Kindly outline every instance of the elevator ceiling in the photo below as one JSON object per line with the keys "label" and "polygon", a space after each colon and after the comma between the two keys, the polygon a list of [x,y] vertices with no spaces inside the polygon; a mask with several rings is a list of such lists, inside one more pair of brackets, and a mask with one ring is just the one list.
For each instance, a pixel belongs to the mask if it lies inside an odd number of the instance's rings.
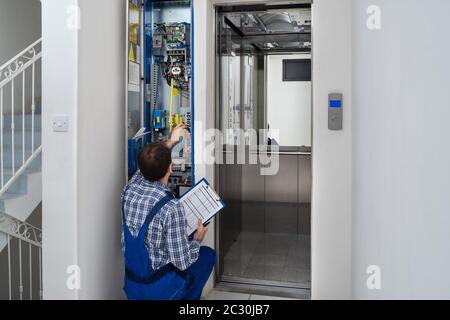
{"label": "elevator ceiling", "polygon": [[267,54],[293,52],[309,52],[311,49],[311,28],[312,22],[310,6],[303,6],[300,8],[292,8],[286,7],[261,10],[263,8],[249,8],[249,11],[245,11],[245,7],[219,10],[219,18],[223,19],[221,33],[223,46],[221,47],[222,53],[239,54],[243,52],[249,52]]}

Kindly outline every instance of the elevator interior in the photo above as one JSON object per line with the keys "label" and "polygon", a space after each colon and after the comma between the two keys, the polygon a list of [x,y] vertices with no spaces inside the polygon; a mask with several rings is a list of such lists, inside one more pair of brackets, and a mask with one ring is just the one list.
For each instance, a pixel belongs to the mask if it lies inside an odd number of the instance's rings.
{"label": "elevator interior", "polygon": [[[311,159],[312,133],[311,122],[312,103],[311,58],[311,4],[303,2],[287,5],[240,5],[217,7],[216,14],[217,55],[216,66],[216,126],[224,134],[222,151],[229,156],[230,150],[234,150],[234,162],[224,161],[216,166],[216,186],[227,205],[219,219],[217,237],[219,256],[217,275],[219,285],[230,286],[239,289],[285,294],[297,297],[308,297],[311,286],[311,188],[312,180]],[[279,159],[279,169],[275,174],[265,175],[261,173],[262,164],[249,164],[249,155],[253,152]],[[246,160],[244,164],[237,161],[240,142],[246,145]],[[254,146],[268,145],[267,150],[257,147],[255,152]],[[258,130],[258,135],[247,134],[253,129]],[[259,135],[259,129],[268,129],[267,133]],[[239,132],[245,132],[243,139]]]}

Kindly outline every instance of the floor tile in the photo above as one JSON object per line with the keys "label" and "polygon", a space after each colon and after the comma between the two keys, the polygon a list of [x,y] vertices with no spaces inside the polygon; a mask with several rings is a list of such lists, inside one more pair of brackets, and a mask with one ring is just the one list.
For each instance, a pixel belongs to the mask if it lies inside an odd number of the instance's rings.
{"label": "floor tile", "polygon": [[291,243],[288,251],[288,255],[291,256],[309,256],[310,258],[311,250],[310,240],[309,238],[304,236],[301,236]]}
{"label": "floor tile", "polygon": [[224,258],[224,275],[248,278],[248,279],[276,281],[297,282],[308,283],[310,280],[311,259],[310,248],[310,236],[274,233],[248,232],[242,232]]}
{"label": "floor tile", "polygon": [[283,272],[285,268],[284,267],[272,266],[266,266],[265,270],[264,279],[264,280],[271,281],[282,281]]}
{"label": "floor tile", "polygon": [[236,244],[234,244],[230,250],[228,252],[225,257],[225,259],[246,259],[246,258],[250,259],[253,254],[255,249],[244,248]]}
{"label": "floor tile", "polygon": [[296,234],[279,234],[273,233],[275,234],[266,234],[263,239],[267,242],[275,243],[285,245],[291,245],[293,242],[298,241],[298,235]]}
{"label": "floor tile", "polygon": [[264,254],[269,253],[275,255],[287,255],[289,251],[289,246],[287,245],[274,242],[269,242],[267,243],[260,243],[255,249],[255,253],[258,254]]}
{"label": "floor tile", "polygon": [[305,270],[296,268],[285,268],[283,272],[283,274],[281,280],[286,282],[303,283],[310,283],[311,279],[311,274],[309,270]]}
{"label": "floor tile", "polygon": [[262,265],[250,264],[246,269],[243,274],[244,277],[251,279],[264,279],[266,270],[266,266],[264,265]]}
{"label": "floor tile", "polygon": [[302,269],[306,269],[306,268],[309,263],[308,257],[298,256],[288,256],[285,263],[286,267],[293,268]]}
{"label": "floor tile", "polygon": [[238,277],[243,275],[244,272],[247,268],[249,263],[244,261],[238,260],[226,259],[224,262],[224,267],[223,274],[227,276],[234,276]]}
{"label": "floor tile", "polygon": [[254,264],[261,265],[269,266],[284,267],[285,263],[286,263],[287,257],[286,255],[282,255],[262,254],[254,254],[250,260],[250,264]]}

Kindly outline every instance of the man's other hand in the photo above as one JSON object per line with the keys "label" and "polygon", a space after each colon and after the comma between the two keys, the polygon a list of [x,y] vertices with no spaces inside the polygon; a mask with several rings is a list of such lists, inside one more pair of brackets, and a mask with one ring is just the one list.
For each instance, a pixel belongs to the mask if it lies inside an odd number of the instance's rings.
{"label": "man's other hand", "polygon": [[208,228],[204,226],[203,227],[203,223],[201,219],[199,219],[198,222],[198,228],[195,234],[194,235],[194,239],[199,241],[202,242],[204,238],[208,231]]}

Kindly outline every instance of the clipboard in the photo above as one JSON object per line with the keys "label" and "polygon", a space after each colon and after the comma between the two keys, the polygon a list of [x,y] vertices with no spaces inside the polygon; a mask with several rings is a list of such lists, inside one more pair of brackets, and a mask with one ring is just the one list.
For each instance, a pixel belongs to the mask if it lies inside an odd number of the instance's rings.
{"label": "clipboard", "polygon": [[187,223],[187,233],[189,237],[196,232],[198,225],[198,219],[202,219],[205,226],[220,212],[225,208],[225,204],[206,179],[203,179],[193,187],[185,194],[179,200],[185,210]]}

